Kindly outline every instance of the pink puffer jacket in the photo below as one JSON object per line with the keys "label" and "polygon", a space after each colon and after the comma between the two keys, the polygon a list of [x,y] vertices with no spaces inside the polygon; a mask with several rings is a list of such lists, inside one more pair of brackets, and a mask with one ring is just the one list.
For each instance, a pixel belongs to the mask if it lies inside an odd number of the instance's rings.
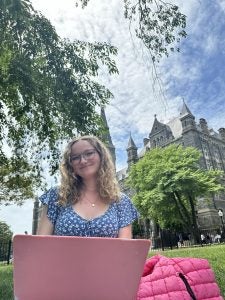
{"label": "pink puffer jacket", "polygon": [[145,266],[143,276],[141,280],[137,297],[137,300],[190,300],[194,299],[199,300],[221,300],[223,299],[220,293],[219,287],[216,283],[214,274],[206,259],[190,258],[169,258],[157,255],[147,260]]}

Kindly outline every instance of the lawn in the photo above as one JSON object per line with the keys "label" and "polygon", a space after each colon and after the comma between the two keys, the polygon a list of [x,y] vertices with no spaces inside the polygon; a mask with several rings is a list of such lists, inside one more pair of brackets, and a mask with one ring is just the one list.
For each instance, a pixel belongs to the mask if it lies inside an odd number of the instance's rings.
{"label": "lawn", "polygon": [[0,265],[0,299],[5,300],[12,300],[14,299],[13,294],[13,269],[12,265]]}
{"label": "lawn", "polygon": [[[216,245],[200,247],[192,248],[184,248],[165,251],[157,252],[152,250],[149,254],[150,257],[154,255],[159,254],[169,257],[192,257],[207,258],[211,266],[215,273],[216,279],[221,291],[222,296],[225,297],[225,244],[221,245]],[[9,300],[13,300],[13,282],[12,277],[13,269],[12,265],[7,266],[5,265],[0,265],[0,299]]]}
{"label": "lawn", "polygon": [[222,245],[214,245],[201,247],[191,248],[183,248],[171,250],[163,251],[155,252],[157,251],[151,251],[148,256],[153,256],[157,254],[159,254],[168,257],[189,257],[204,258],[208,260],[215,274],[216,279],[219,286],[220,287],[222,296],[225,298],[225,244],[220,244]]}

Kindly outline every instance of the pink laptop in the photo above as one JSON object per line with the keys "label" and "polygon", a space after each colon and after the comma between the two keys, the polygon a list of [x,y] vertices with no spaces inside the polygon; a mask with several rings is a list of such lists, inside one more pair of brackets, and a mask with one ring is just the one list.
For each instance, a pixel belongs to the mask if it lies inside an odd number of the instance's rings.
{"label": "pink laptop", "polygon": [[13,241],[14,271],[14,295],[16,300],[135,300],[144,265],[150,245],[150,240],[136,240],[105,238],[88,238],[80,237],[16,235]]}

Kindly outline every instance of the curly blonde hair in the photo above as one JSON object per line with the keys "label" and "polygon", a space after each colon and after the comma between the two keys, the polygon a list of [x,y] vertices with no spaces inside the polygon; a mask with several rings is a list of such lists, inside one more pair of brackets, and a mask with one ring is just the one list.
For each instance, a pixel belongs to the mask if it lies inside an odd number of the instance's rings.
{"label": "curly blonde hair", "polygon": [[68,144],[65,150],[62,161],[60,166],[61,180],[59,191],[59,203],[63,205],[72,204],[76,203],[79,199],[83,185],[82,178],[78,175],[74,176],[74,171],[70,160],[72,146],[77,142],[83,140],[89,142],[94,148],[98,153],[100,157],[100,167],[98,171],[97,178],[97,189],[100,196],[103,199],[107,202],[118,201],[120,197],[120,190],[118,182],[116,178],[115,169],[110,153],[106,147],[97,137],[93,136],[82,136],[77,138],[72,139]]}

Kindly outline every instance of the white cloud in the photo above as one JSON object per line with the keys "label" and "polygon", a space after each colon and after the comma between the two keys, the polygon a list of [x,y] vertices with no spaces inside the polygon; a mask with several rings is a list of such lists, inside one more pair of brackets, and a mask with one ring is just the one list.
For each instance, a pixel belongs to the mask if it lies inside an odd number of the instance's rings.
{"label": "white cloud", "polygon": [[225,15],[225,0],[216,0],[216,4],[217,2],[218,4]]}

